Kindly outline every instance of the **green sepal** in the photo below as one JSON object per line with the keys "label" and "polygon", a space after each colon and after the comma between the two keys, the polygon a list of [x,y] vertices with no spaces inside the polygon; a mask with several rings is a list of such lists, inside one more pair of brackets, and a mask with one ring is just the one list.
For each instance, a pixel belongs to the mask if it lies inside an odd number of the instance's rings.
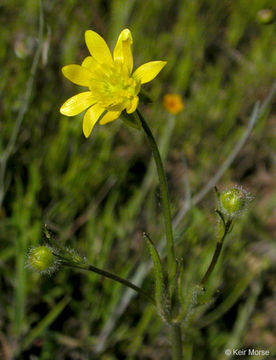
{"label": "green sepal", "polygon": [[87,265],[87,263],[86,259],[79,255],[78,254],[74,249],[68,248],[61,245],[55,240],[47,227],[45,223],[44,229],[44,233],[46,242],[53,248],[53,254],[62,262],[70,263],[73,265]]}
{"label": "green sepal", "polygon": [[45,224],[44,227],[44,231],[45,239],[48,244],[53,247],[53,249],[57,251],[58,252],[63,252],[65,251],[64,247],[59,244],[53,237],[47,226],[47,224]]}
{"label": "green sepal", "polygon": [[165,283],[163,270],[160,258],[156,248],[149,236],[145,232],[143,235],[148,247],[153,263],[155,282],[155,295],[156,305],[159,313],[161,317],[165,322],[169,321],[170,315],[170,309],[168,296],[167,296]]}
{"label": "green sepal", "polygon": [[140,130],[142,127],[142,125],[138,115],[137,112],[131,113],[133,114],[128,114],[125,112],[123,112],[120,116],[121,120],[127,125],[138,130]]}
{"label": "green sepal", "polygon": [[217,187],[215,185],[214,189],[218,203],[220,200],[220,193]]}
{"label": "green sepal", "polygon": [[217,208],[215,211],[221,219],[224,225],[225,227],[226,225],[226,224],[223,213],[219,210]]}

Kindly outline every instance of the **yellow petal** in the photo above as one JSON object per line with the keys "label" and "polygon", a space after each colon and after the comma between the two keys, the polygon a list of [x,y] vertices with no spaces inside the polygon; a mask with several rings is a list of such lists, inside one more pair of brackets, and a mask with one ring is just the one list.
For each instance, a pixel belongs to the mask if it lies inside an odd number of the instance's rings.
{"label": "yellow petal", "polygon": [[136,109],[138,105],[139,101],[139,99],[137,95],[130,103],[127,107],[126,110],[128,114],[129,112],[129,114],[134,112]]}
{"label": "yellow petal", "polygon": [[94,103],[95,103],[95,99],[93,97],[92,93],[90,91],[86,92],[80,93],[70,98],[61,106],[60,111],[63,115],[69,116],[73,116],[79,114]]}
{"label": "yellow petal", "polygon": [[68,65],[63,67],[62,70],[63,75],[72,82],[78,85],[85,86],[89,86],[92,76],[91,72],[79,65],[71,64],[73,65]]}
{"label": "yellow petal", "polygon": [[148,82],[154,79],[166,64],[168,62],[164,61],[152,61],[142,65],[138,68],[137,68],[133,74],[133,77],[138,80],[143,84]]}
{"label": "yellow petal", "polygon": [[81,65],[83,67],[89,70],[91,69],[92,70],[95,68],[96,64],[95,60],[91,57],[93,56],[87,56],[83,61]]}
{"label": "yellow petal", "polygon": [[112,56],[108,47],[108,46],[105,41],[100,35],[95,32],[91,30],[89,30],[85,32],[85,41],[89,51],[92,56],[97,62],[102,63],[100,64],[105,63],[112,64],[113,62]]}
{"label": "yellow petal", "polygon": [[103,125],[110,122],[115,120],[120,116],[121,112],[122,111],[108,111],[101,119],[99,123],[101,124],[99,125]]}
{"label": "yellow petal", "polygon": [[129,71],[129,73],[131,73],[133,68],[133,57],[131,48],[133,41],[131,33],[129,29],[124,29],[120,34],[113,52],[113,57],[114,61],[117,61],[126,65]]}
{"label": "yellow petal", "polygon": [[95,124],[99,118],[103,113],[106,110],[97,104],[95,104],[95,105],[89,108],[86,112],[83,119],[83,132],[86,138],[89,136]]}

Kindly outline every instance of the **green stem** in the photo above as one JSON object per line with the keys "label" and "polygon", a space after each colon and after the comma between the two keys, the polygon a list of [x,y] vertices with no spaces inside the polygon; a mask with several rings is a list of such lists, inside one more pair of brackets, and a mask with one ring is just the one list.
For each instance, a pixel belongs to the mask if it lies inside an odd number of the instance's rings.
{"label": "green stem", "polygon": [[223,246],[223,242],[228,232],[232,222],[231,220],[228,220],[225,225],[224,233],[221,239],[218,241],[217,242],[214,254],[213,255],[211,262],[207,270],[200,283],[203,286],[203,288],[211,275],[216,265]]}
{"label": "green stem", "polygon": [[147,123],[141,113],[136,109],[137,113],[141,122],[143,128],[146,134],[151,147],[155,162],[158,174],[160,186],[161,195],[162,203],[162,207],[165,224],[168,256],[168,269],[169,277],[173,276],[176,270],[176,266],[174,246],[173,233],[172,229],[171,214],[169,203],[168,190],[164,169],[159,150],[153,135]]}
{"label": "green stem", "polygon": [[182,343],[181,329],[180,325],[171,325],[170,328],[170,332],[172,348],[172,359],[175,360],[183,360]]}
{"label": "green stem", "polygon": [[[135,285],[129,281],[109,272],[98,268],[94,266],[90,265],[83,266],[72,263],[65,260],[62,260],[62,265],[87,271],[89,271],[93,272],[110,279],[114,281],[118,282],[130,288],[135,291],[141,295],[153,304],[155,305],[155,300],[141,288]],[[60,259],[61,257],[57,255]]]}

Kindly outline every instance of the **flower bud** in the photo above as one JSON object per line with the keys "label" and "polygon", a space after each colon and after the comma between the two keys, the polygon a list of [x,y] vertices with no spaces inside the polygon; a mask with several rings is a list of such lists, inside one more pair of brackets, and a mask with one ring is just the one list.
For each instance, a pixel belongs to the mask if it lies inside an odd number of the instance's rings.
{"label": "flower bud", "polygon": [[223,191],[219,196],[220,207],[222,212],[226,215],[230,217],[234,217],[240,215],[242,212],[246,207],[248,203],[251,199],[250,195],[243,189],[236,187],[235,187],[230,190]]}
{"label": "flower bud", "polygon": [[266,8],[268,9],[263,9],[259,11],[258,11],[257,15],[257,19],[260,24],[262,24],[266,25],[272,23],[274,21],[275,17],[274,11],[272,9]]}
{"label": "flower bud", "polygon": [[41,274],[50,274],[54,272],[57,268],[59,261],[55,256],[52,251],[52,249],[48,246],[39,246],[33,248],[29,251],[28,258],[27,266],[34,271],[38,272]]}

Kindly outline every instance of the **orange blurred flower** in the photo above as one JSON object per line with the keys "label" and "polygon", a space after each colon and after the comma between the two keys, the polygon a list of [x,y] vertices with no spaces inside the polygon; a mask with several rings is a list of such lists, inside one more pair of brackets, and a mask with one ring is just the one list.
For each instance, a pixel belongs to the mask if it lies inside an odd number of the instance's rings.
{"label": "orange blurred flower", "polygon": [[184,108],[184,104],[180,95],[178,94],[165,94],[163,98],[163,105],[166,110],[170,113],[174,115],[175,115],[181,112]]}

